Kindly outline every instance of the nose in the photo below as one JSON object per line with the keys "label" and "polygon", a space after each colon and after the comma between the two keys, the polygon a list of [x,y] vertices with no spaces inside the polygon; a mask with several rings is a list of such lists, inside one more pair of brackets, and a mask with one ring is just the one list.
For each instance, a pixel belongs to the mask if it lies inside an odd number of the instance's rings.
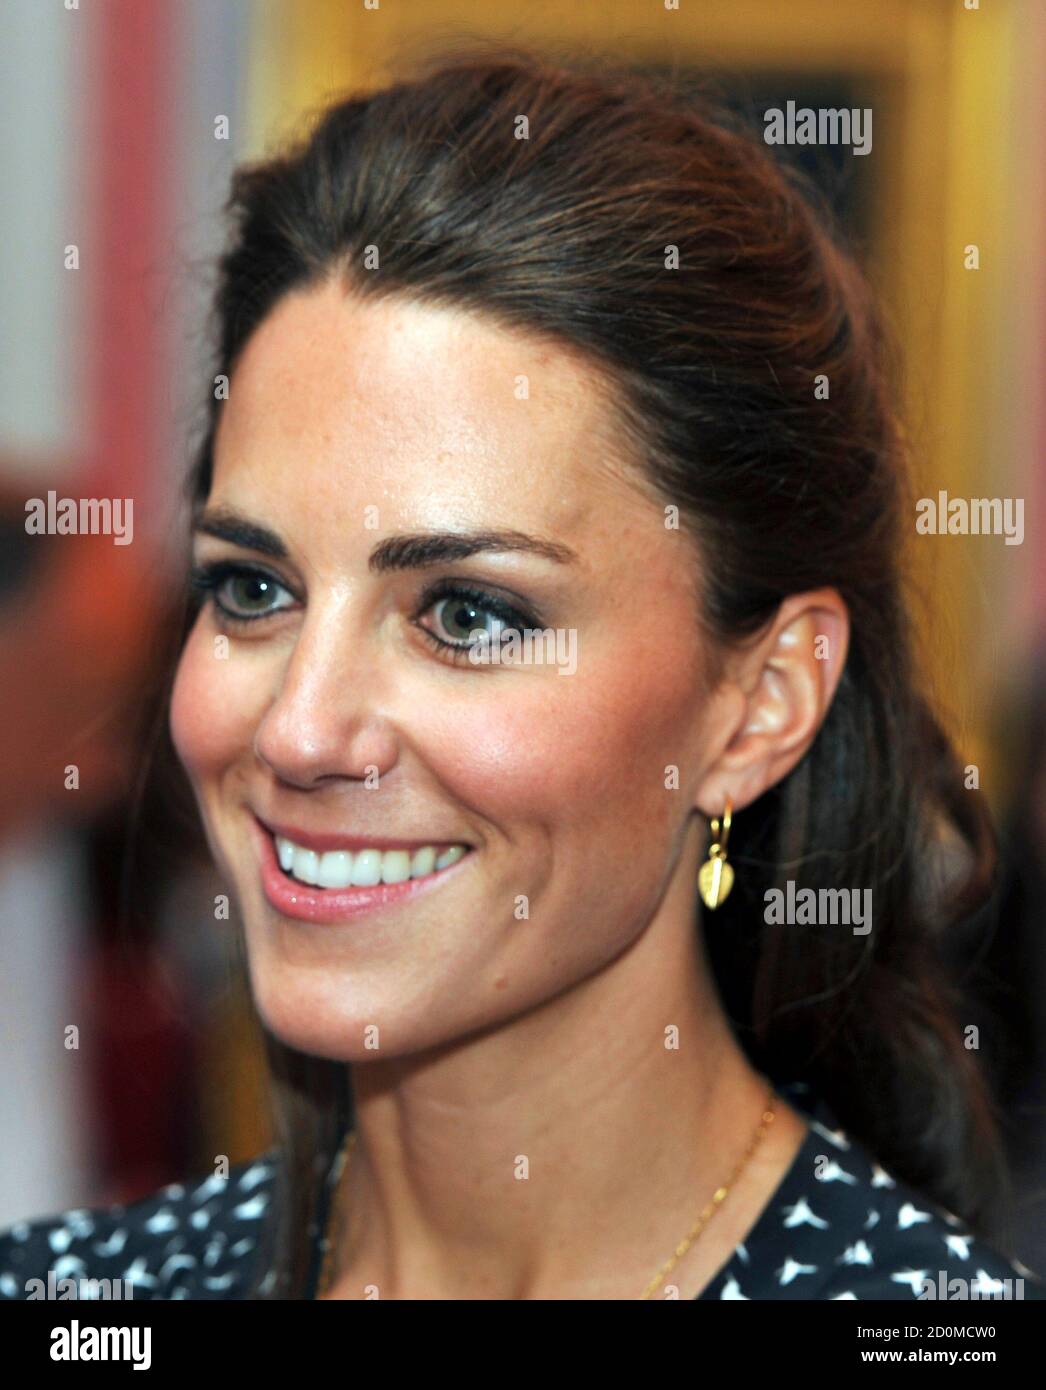
{"label": "nose", "polygon": [[398,755],[398,737],[383,710],[380,664],[357,630],[351,630],[344,607],[340,612],[312,610],[306,618],[280,676],[277,691],[256,728],[253,751],[280,781],[307,790],[333,779],[363,780],[373,776],[384,777],[395,765]]}

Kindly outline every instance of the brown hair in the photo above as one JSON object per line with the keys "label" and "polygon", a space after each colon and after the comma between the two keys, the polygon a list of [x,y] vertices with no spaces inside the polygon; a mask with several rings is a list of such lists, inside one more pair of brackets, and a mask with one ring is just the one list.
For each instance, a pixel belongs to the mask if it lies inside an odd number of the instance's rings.
{"label": "brown hair", "polygon": [[[724,646],[757,634],[788,595],[826,585],[837,589],[851,612],[851,645],[836,695],[814,742],[795,770],[736,818],[730,843],[738,881],[731,898],[704,925],[722,999],[753,1064],[777,1081],[801,1077],[830,1104],[842,1123],[899,1177],[981,1230],[1004,1173],[994,1105],[983,1073],[960,1037],[954,987],[942,955],[945,932],[989,893],[994,869],[995,837],[980,793],[963,789],[957,760],[923,693],[916,669],[903,544],[913,514],[884,338],[865,282],[813,192],[719,105],[645,73],[505,49],[440,59],[382,90],[329,105],[309,134],[285,154],[237,170],[228,206],[234,221],[215,296],[217,371],[230,377],[245,343],[282,295],[337,275],[357,293],[456,307],[572,345],[612,382],[621,435],[663,501],[677,504],[705,559],[700,589],[702,625]],[[352,1108],[347,1067],[297,1053],[265,1033],[282,1160],[255,1297],[301,1297],[307,1287],[323,1181]],[[872,889],[876,921],[865,937],[824,924],[776,926],[764,921],[764,892],[794,879],[796,888]],[[207,497],[220,401],[214,400],[191,485],[195,502]],[[950,884],[936,870],[947,837],[960,854]],[[380,270],[362,269],[365,247],[380,247]],[[815,376],[829,379],[829,399],[815,397]],[[517,138],[518,117],[528,118],[529,138]],[[678,269],[666,265],[667,248],[678,247]]]}

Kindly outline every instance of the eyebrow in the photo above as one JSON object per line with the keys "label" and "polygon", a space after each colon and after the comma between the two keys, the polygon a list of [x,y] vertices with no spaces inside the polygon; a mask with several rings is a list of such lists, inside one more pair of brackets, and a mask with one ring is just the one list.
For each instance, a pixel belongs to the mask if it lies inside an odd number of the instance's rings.
{"label": "eyebrow", "polygon": [[[392,536],[380,542],[372,551],[368,561],[368,569],[375,574],[401,570],[419,569],[466,558],[478,552],[531,553],[561,564],[577,562],[578,555],[569,546],[513,530],[486,530],[471,532],[424,532]],[[287,559],[288,549],[277,533],[233,511],[219,508],[203,511],[194,520],[193,530],[278,559]]]}

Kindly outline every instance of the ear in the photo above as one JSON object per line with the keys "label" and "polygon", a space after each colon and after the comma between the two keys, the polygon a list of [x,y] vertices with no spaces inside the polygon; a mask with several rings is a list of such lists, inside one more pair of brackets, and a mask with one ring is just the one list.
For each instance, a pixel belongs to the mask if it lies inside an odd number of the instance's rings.
{"label": "ear", "polygon": [[755,645],[728,656],[723,678],[737,710],[697,788],[694,805],[708,818],[721,816],[727,796],[736,810],[751,803],[790,772],[806,753],[820,728],[835,693],[847,656],[849,641],[849,613],[835,589],[822,589],[788,597],[781,605],[770,627]]}

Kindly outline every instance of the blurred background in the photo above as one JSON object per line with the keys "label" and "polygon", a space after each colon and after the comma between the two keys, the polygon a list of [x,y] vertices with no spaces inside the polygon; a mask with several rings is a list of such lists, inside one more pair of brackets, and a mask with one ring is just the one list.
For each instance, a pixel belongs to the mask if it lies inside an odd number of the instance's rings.
{"label": "blurred background", "polygon": [[[153,692],[177,629],[185,541],[181,489],[211,387],[207,315],[212,264],[225,239],[221,211],[234,164],[269,153],[334,96],[383,84],[405,56],[480,36],[666,69],[715,89],[762,127],[769,106],[871,107],[872,152],[855,157],[846,146],[776,147],[781,159],[801,159],[836,209],[881,297],[901,351],[918,495],[1023,499],[1024,543],[1008,546],[1000,536],[926,535],[913,547],[923,655],[946,725],[993,807],[1004,844],[1004,871],[997,898],[954,943],[955,964],[975,996],[983,1059],[997,1085],[1019,1190],[1014,1250],[1033,1270],[1046,1271],[1046,550],[1046,11],[1040,0],[680,0],[574,0],[564,3],[324,0],[0,0],[0,1007],[0,1225],[66,1208],[128,1200],[210,1166],[218,1153],[239,1162],[272,1142],[258,1040],[237,962],[233,923],[213,919],[217,883],[191,821],[162,782],[142,783]],[[133,543],[115,546],[110,535],[27,535],[26,501],[58,497],[133,498]]]}

